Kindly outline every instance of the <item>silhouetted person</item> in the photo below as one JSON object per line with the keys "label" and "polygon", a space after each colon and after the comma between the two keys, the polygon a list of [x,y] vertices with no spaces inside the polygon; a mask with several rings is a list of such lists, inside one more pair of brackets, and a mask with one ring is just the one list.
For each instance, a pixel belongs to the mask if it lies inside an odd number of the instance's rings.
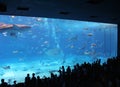
{"label": "silhouetted person", "polygon": [[70,75],[71,73],[71,69],[69,65],[67,68],[67,74]]}
{"label": "silhouetted person", "polygon": [[13,85],[9,87],[18,87],[16,81],[16,79],[13,83]]}
{"label": "silhouetted person", "polygon": [[69,65],[66,70],[67,75],[66,75],[65,79],[66,85],[68,87],[72,87],[70,86],[71,80],[71,69]]}
{"label": "silhouetted person", "polygon": [[38,77],[37,75],[36,87],[42,87],[42,82],[39,75]]}
{"label": "silhouetted person", "polygon": [[36,87],[36,80],[35,73],[33,73],[32,76],[31,81],[31,85],[32,87]]}
{"label": "silhouetted person", "polygon": [[0,87],[7,87],[7,83],[3,80],[5,79],[1,79],[1,83]]}
{"label": "silhouetted person", "polygon": [[25,76],[25,87],[30,87],[30,77],[28,73],[26,78]]}

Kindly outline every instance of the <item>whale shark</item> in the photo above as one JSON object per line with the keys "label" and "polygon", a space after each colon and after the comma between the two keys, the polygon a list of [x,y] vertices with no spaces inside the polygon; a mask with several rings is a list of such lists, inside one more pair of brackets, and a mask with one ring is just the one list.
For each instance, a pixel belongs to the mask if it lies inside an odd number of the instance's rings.
{"label": "whale shark", "polygon": [[0,23],[0,33],[4,35],[4,36],[8,36],[17,37],[19,33],[21,33],[25,31],[28,31],[31,27],[31,26],[23,24],[12,24]]}

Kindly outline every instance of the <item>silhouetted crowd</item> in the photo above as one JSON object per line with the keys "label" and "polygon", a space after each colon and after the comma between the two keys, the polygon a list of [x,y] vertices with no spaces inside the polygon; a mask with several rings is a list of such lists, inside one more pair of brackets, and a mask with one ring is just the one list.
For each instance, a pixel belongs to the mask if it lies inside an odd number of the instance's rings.
{"label": "silhouetted crowd", "polygon": [[10,85],[3,80],[5,79],[1,79],[1,83],[0,87],[120,87],[120,57],[115,57],[117,58],[109,58],[106,63],[100,64],[101,60],[98,60],[91,64],[85,62],[84,64],[80,65],[78,64],[74,65],[74,68],[71,68],[69,65],[65,70],[65,68],[63,65],[59,71],[58,69],[59,75],[57,75],[53,73],[52,72],[50,77],[39,78],[41,77],[39,76],[35,76],[35,73],[32,74],[32,78],[28,73],[27,76],[25,78],[25,82],[23,83],[16,83],[16,81],[15,80],[13,85]]}

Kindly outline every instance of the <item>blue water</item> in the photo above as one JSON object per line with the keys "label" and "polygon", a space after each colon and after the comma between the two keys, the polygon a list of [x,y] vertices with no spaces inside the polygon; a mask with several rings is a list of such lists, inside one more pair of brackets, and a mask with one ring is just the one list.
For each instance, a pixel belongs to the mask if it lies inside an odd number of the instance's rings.
{"label": "blue water", "polygon": [[[71,66],[77,63],[89,62],[91,63],[97,59],[101,59],[102,63],[106,61],[108,57],[113,57],[117,56],[117,25],[115,24],[101,23],[92,22],[88,22],[72,20],[54,19],[50,18],[34,17],[12,16],[10,16],[0,15],[0,27],[4,24],[13,24],[13,27],[11,28],[0,29],[0,70],[3,70],[0,74],[0,79],[4,77],[7,81],[9,78],[13,80],[17,79],[19,81],[24,81],[23,76],[26,76],[27,73],[31,73],[35,72],[37,74],[50,75],[47,73],[53,70],[58,70],[62,65],[66,66],[70,65]],[[20,28],[14,25],[17,24],[26,25],[30,27],[31,28]],[[16,73],[22,73],[21,77],[17,77]]]}

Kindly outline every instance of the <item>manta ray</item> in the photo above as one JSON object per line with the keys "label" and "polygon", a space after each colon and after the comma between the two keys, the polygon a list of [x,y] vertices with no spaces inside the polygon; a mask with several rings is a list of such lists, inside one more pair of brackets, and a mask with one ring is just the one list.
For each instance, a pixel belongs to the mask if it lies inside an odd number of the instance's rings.
{"label": "manta ray", "polygon": [[32,27],[28,26],[30,25],[20,24],[12,24],[0,23],[0,33],[1,33],[5,36],[15,36],[15,37],[19,34],[17,33],[22,33],[22,32],[27,30]]}

